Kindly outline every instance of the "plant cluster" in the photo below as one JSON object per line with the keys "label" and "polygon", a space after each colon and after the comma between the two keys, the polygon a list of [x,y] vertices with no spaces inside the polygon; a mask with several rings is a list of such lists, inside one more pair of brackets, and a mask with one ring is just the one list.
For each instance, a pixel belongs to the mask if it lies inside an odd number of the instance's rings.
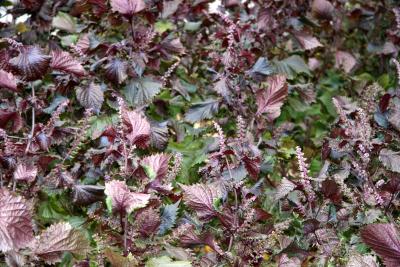
{"label": "plant cluster", "polygon": [[400,10],[394,1],[292,0],[288,1],[240,0],[74,0],[6,1],[0,3],[0,262],[12,266],[177,266],[280,266],[400,266],[399,198],[400,184],[400,65],[396,58],[400,44]]}

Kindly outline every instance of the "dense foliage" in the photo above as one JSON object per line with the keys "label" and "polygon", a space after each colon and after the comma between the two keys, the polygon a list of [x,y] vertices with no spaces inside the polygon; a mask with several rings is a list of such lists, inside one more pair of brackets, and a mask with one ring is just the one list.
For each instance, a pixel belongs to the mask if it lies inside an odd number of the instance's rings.
{"label": "dense foliage", "polygon": [[400,186],[400,64],[396,59],[400,45],[400,13],[395,0],[368,1],[358,0],[226,0],[220,1],[194,0],[0,0],[0,262],[10,266],[176,266],[283,266],[400,266],[399,196]]}

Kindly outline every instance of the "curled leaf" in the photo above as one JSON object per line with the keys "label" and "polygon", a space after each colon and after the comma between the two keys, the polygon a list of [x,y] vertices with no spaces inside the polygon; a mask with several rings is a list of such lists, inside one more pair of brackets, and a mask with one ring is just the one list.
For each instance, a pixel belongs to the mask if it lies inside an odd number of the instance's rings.
{"label": "curled leaf", "polygon": [[68,252],[79,255],[84,255],[90,250],[90,246],[88,241],[82,232],[78,230],[73,228],[69,223],[63,222],[59,222],[61,223],[54,224],[49,227],[38,236],[34,246],[34,253],[40,258],[49,264],[53,264],[61,261],[62,256],[64,252]]}

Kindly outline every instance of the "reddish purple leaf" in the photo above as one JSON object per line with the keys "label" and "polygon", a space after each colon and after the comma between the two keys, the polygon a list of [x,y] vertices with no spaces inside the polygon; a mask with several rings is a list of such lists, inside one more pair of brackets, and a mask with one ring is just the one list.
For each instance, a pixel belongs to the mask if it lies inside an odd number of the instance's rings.
{"label": "reddish purple leaf", "polygon": [[138,211],[136,217],[135,215],[135,220],[137,227],[138,230],[141,235],[145,237],[148,237],[153,234],[157,231],[161,222],[159,214],[154,208],[149,207],[142,210]]}
{"label": "reddish purple leaf", "polygon": [[252,178],[257,178],[260,171],[260,167],[261,159],[260,157],[254,157],[244,156],[243,159],[245,167],[250,176],[254,177]]}
{"label": "reddish purple leaf", "polygon": [[50,65],[52,69],[64,72],[78,76],[83,76],[86,74],[84,69],[80,63],[75,59],[67,52],[61,51],[53,51],[51,52],[52,60]]}
{"label": "reddish purple leaf", "polygon": [[18,250],[19,249],[27,246],[33,239],[33,232],[31,212],[30,207],[22,197],[13,195],[13,194],[4,188],[0,190],[0,251]]}
{"label": "reddish purple leaf", "polygon": [[116,211],[121,212],[125,212],[129,213],[136,209],[141,208],[146,206],[150,198],[150,194],[137,193],[131,192],[125,182],[121,181],[114,180],[105,184],[105,194],[111,198],[112,206]]}
{"label": "reddish purple leaf", "polygon": [[48,69],[50,63],[51,57],[47,55],[43,54],[40,48],[36,46],[26,46],[21,49],[20,54],[16,57],[12,58],[9,62],[17,73],[23,76],[26,81],[31,81],[36,80],[40,78],[45,75]]}
{"label": "reddish purple leaf", "polygon": [[394,267],[400,265],[400,240],[398,232],[396,228],[393,224],[371,224],[364,227],[361,231],[361,237],[364,243],[371,247],[376,253],[382,257],[387,267]]}
{"label": "reddish purple leaf", "polygon": [[219,191],[215,187],[205,184],[197,184],[189,186],[181,185],[183,192],[183,197],[185,204],[195,211],[200,219],[206,221],[210,220],[216,215],[216,211],[214,208],[214,201],[221,196]]}
{"label": "reddish purple leaf", "polygon": [[126,129],[127,133],[126,137],[131,143],[136,145],[141,148],[145,148],[148,146],[150,138],[150,125],[146,118],[145,118],[140,114],[134,111],[125,111],[122,116],[124,125]]}
{"label": "reddish purple leaf", "polygon": [[132,15],[141,11],[146,8],[144,0],[111,0],[111,6],[113,11],[118,12],[124,15],[128,16],[132,16]]}
{"label": "reddish purple leaf", "polygon": [[34,181],[37,175],[38,171],[36,167],[32,165],[30,166],[29,166],[25,164],[19,164],[16,168],[14,172],[14,179],[18,181],[24,181],[30,183]]}
{"label": "reddish purple leaf", "polygon": [[4,70],[0,70],[0,88],[4,88],[14,92],[16,92],[18,91],[17,86],[17,81],[13,74],[5,71]]}
{"label": "reddish purple leaf", "polygon": [[168,165],[170,158],[170,156],[166,154],[160,153],[156,154],[154,154],[150,156],[148,156],[141,160],[140,164],[143,166],[146,166],[150,168],[154,172],[155,176],[156,177],[149,177],[152,178],[162,180],[160,179],[164,178],[168,171]]}
{"label": "reddish purple leaf", "polygon": [[80,104],[87,109],[100,110],[104,100],[104,94],[102,90],[99,85],[93,82],[89,84],[89,86],[77,88],[76,93],[77,98]]}
{"label": "reddish purple leaf", "polygon": [[268,121],[272,121],[280,115],[280,110],[284,100],[288,93],[288,87],[286,81],[286,77],[282,75],[276,75],[268,78],[269,87],[265,90],[261,89],[257,92],[256,99],[258,107],[257,114],[260,115],[266,112]]}

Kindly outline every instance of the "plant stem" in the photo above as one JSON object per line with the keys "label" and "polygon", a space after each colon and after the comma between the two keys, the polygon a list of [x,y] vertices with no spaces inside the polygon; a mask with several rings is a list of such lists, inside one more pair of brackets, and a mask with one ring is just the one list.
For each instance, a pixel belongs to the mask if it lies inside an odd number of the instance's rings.
{"label": "plant stem", "polygon": [[29,151],[30,146],[33,138],[35,126],[35,94],[35,90],[33,85],[31,82],[32,99],[33,103],[32,108],[32,122],[31,131],[28,137],[28,142],[25,150],[25,154],[27,154]]}
{"label": "plant stem", "polygon": [[124,221],[123,232],[124,230],[123,235],[123,242],[124,250],[124,254],[127,255],[127,231],[128,217],[128,213],[125,212]]}
{"label": "plant stem", "polygon": [[[234,190],[235,202],[235,208],[234,225],[234,226],[236,230],[238,219],[238,198],[236,190],[236,188],[234,185],[233,192]],[[234,179],[233,178],[230,167],[227,157],[225,157],[226,163],[227,165],[230,178],[232,181],[232,183]],[[230,238],[228,249],[228,251],[230,251],[232,247],[233,241],[235,237],[233,233]]]}

